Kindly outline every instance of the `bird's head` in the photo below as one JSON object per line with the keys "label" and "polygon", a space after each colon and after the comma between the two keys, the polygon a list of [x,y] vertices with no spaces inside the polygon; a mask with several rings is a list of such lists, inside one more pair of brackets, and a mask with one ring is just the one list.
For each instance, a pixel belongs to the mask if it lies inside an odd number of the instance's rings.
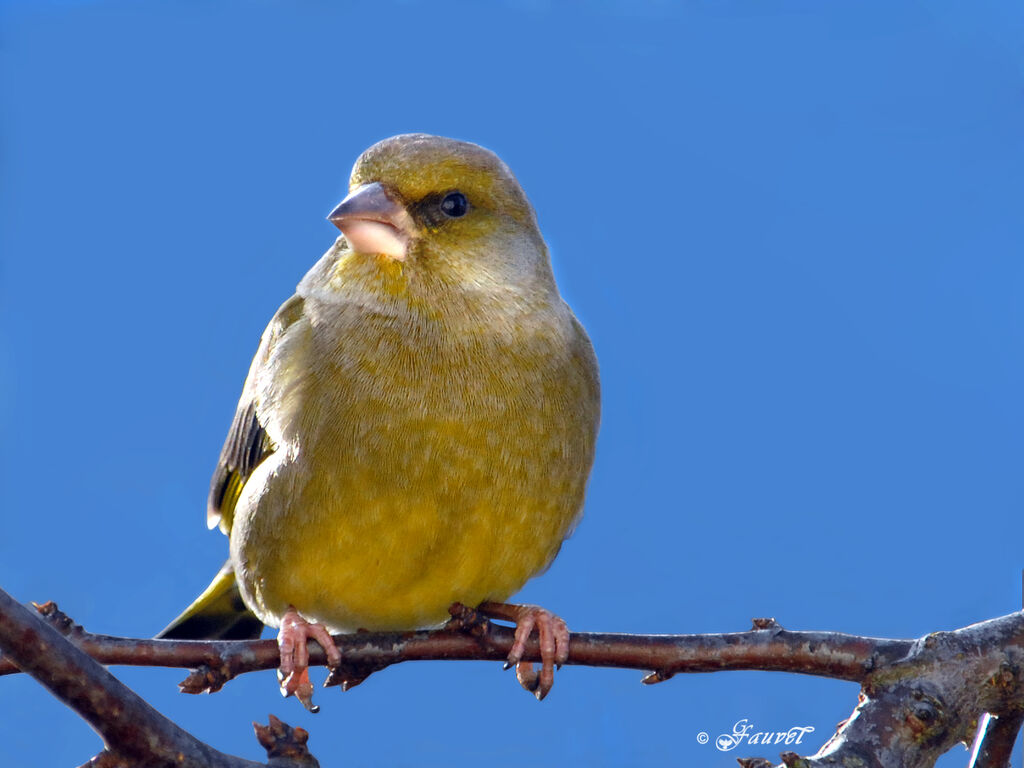
{"label": "bird's head", "polygon": [[327,217],[342,231],[354,256],[372,259],[383,271],[400,271],[406,280],[418,275],[465,287],[487,288],[550,281],[550,265],[531,204],[511,171],[494,153],[475,144],[424,134],[405,134],[386,139],[367,149],[356,162],[351,176],[348,195]]}

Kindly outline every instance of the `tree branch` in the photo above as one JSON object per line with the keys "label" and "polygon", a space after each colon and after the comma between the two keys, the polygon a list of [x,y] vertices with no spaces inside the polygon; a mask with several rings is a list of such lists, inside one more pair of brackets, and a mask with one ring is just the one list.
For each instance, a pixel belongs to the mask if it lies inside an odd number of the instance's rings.
{"label": "tree branch", "polygon": [[1024,720],[1024,712],[1012,712],[999,718],[986,713],[979,725],[971,752],[971,761],[967,768],[1010,768],[1010,760],[1016,737]]}
{"label": "tree branch", "polygon": [[[85,652],[66,640],[55,628],[19,604],[4,591],[0,589],[0,647],[8,664],[14,664],[39,682],[60,700],[79,714],[103,739],[106,749],[88,764],[99,768],[112,768],[125,765],[174,766],[181,768],[261,768],[262,764],[222,753],[203,743],[163,716],[101,666]],[[291,730],[272,717],[268,735],[261,735],[262,726],[256,726],[260,743],[268,742],[280,750],[282,741],[290,738],[304,746],[306,734],[300,729]],[[318,765],[307,753],[306,758],[274,763],[276,768]]]}
{"label": "tree branch", "polygon": [[858,766],[862,768],[933,766],[938,757],[958,743],[969,743],[981,718],[987,712],[1001,719],[983,735],[979,766],[1007,765],[1024,706],[1024,613],[1016,613],[951,632],[934,632],[916,641],[906,658],[872,671],[863,681],[860,701],[852,716],[842,724],[834,737],[813,757],[786,765],[813,766]]}
{"label": "tree branch", "polygon": [[[748,632],[702,635],[571,634],[569,664],[651,670],[642,682],[656,684],[680,673],[731,670],[763,670],[793,672],[861,682],[862,688],[859,706],[817,754],[806,758],[788,751],[779,757],[789,767],[925,768],[958,742],[969,742],[977,730],[974,768],[1007,767],[1014,740],[1024,718],[1024,611],[949,632],[933,633],[917,640],[882,639],[827,632],[790,632],[771,619],[757,619]],[[179,641],[119,638],[87,633],[49,604],[38,609],[75,645],[101,663],[195,668],[181,685],[186,692],[215,691],[234,676],[279,665],[275,641]],[[357,633],[335,637],[344,660],[342,669],[333,671],[329,682],[351,687],[376,670],[405,661],[440,660],[504,660],[512,644],[513,630],[490,622],[460,606],[453,606],[453,621],[444,629],[401,633]],[[12,673],[23,660],[12,654],[10,659],[0,658],[0,674]],[[310,644],[311,664],[326,662],[321,648]],[[528,644],[524,659],[539,661],[537,642]],[[763,758],[749,758],[743,765],[772,766]],[[996,718],[978,726],[985,712]],[[4,611],[0,605],[0,626],[4,626]]]}
{"label": "tree branch", "polygon": [[[642,681],[648,684],[663,682],[678,673],[708,672],[727,670],[763,670],[791,672],[860,682],[872,668],[890,664],[906,655],[914,641],[871,638],[832,632],[790,632],[770,620],[758,620],[749,632],[697,635],[642,635],[599,633],[571,633],[569,664],[651,671]],[[199,641],[136,639],[91,634],[71,622],[52,602],[38,609],[78,647],[100,663],[189,668],[199,670],[181,683],[183,691],[194,693],[218,690],[227,680],[247,672],[277,668],[280,659],[277,644],[272,640],[242,641]],[[505,661],[513,641],[513,630],[478,618],[470,611],[453,626],[438,630],[397,633],[358,633],[333,636],[345,661],[340,680],[364,677],[369,672],[402,662],[434,660],[472,660]],[[317,665],[327,662],[322,649],[310,643],[310,664]],[[524,660],[541,661],[536,638],[527,645]],[[16,666],[0,656],[0,676],[18,671]]]}

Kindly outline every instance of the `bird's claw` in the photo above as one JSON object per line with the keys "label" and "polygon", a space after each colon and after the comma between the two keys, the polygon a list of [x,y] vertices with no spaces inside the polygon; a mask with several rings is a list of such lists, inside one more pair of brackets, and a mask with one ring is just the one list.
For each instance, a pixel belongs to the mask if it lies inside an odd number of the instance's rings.
{"label": "bird's claw", "polygon": [[307,711],[315,714],[320,710],[319,706],[313,703],[313,686],[306,667],[300,671],[294,671],[286,677],[280,668],[277,673],[282,697],[295,696]]}
{"label": "bird's claw", "polygon": [[333,669],[341,665],[341,655],[325,627],[320,624],[310,623],[301,616],[294,607],[290,606],[282,619],[278,637],[280,660],[278,675],[282,695],[286,697],[295,696],[309,712],[314,713],[319,712],[319,707],[312,703],[313,687],[308,673],[309,655],[307,642],[310,638],[320,644],[326,653],[328,667]]}
{"label": "bird's claw", "polygon": [[[517,678],[523,688],[533,693],[538,700],[543,700],[551,690],[554,680],[554,671],[569,659],[569,630],[564,620],[547,610],[534,605],[507,605],[486,603],[479,608],[483,613],[517,622],[512,646],[504,666],[505,670],[515,666]],[[534,671],[532,662],[522,660],[527,642],[533,633],[535,628],[537,632],[541,662],[540,673]]]}

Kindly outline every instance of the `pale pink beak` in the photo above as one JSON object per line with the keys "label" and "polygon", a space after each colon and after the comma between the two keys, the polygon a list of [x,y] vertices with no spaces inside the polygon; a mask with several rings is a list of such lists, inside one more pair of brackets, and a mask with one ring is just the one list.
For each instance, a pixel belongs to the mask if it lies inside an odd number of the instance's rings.
{"label": "pale pink beak", "polygon": [[417,227],[405,207],[395,200],[385,187],[376,181],[356,188],[329,214],[328,219],[340,229],[353,250],[365,254],[380,254],[400,261],[406,257],[410,243],[418,234]]}

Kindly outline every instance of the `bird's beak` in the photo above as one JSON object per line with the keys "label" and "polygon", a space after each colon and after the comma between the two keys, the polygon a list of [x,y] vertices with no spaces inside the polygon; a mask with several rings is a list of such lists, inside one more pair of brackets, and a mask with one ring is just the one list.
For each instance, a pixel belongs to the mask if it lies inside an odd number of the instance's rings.
{"label": "bird's beak", "polygon": [[327,217],[344,235],[354,251],[367,254],[380,254],[400,261],[406,257],[410,242],[417,236],[417,228],[406,208],[392,197],[384,186],[377,182],[356,187]]}

